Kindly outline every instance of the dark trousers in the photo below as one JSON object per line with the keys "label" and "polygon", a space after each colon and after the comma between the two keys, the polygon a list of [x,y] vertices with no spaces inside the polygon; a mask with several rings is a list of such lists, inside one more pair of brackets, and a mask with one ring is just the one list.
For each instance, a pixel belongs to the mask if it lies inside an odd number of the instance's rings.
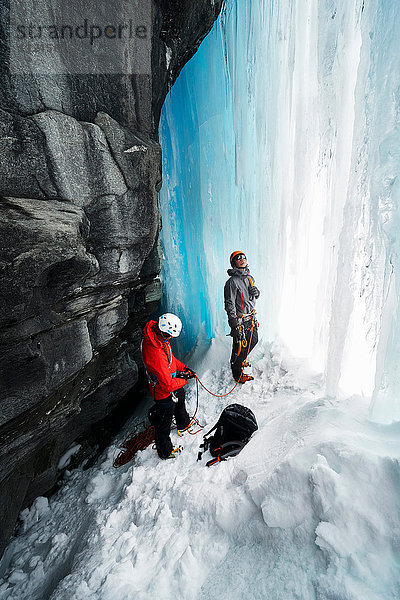
{"label": "dark trousers", "polygon": [[244,332],[247,344],[245,347],[241,342],[239,346],[239,340],[233,338],[233,342],[231,358],[231,367],[233,376],[236,381],[238,380],[242,371],[242,364],[248,355],[258,342],[258,329],[256,325],[252,328],[252,321],[251,319],[243,323]]}
{"label": "dark trousers", "polygon": [[185,405],[185,392],[182,387],[173,393],[178,398],[178,402],[174,402],[171,395],[163,400],[157,400],[149,412],[149,418],[151,423],[155,428],[155,441],[157,452],[160,458],[164,459],[168,457],[172,451],[173,447],[170,437],[171,426],[173,417],[175,416],[176,424],[178,429],[184,429],[190,424],[190,418]]}

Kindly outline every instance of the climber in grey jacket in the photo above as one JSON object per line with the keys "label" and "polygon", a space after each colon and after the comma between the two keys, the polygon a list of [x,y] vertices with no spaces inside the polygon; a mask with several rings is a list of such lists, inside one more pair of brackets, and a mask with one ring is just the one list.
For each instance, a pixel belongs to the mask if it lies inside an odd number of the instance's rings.
{"label": "climber in grey jacket", "polygon": [[231,269],[227,270],[229,277],[224,287],[224,303],[227,314],[233,340],[231,360],[231,368],[234,379],[242,383],[254,379],[251,376],[243,373],[244,367],[248,366],[247,357],[258,341],[258,324],[255,317],[255,302],[261,293],[254,284],[254,280],[249,271],[245,254],[240,251],[234,251],[230,257]]}

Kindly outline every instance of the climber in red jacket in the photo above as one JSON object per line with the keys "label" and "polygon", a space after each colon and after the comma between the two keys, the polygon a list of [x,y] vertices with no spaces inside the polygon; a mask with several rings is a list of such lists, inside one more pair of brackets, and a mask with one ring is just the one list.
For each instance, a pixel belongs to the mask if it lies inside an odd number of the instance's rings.
{"label": "climber in red jacket", "polygon": [[158,454],[161,458],[174,458],[176,455],[169,435],[173,416],[175,416],[177,428],[182,431],[190,426],[190,419],[185,406],[185,392],[183,388],[186,384],[188,379],[195,377],[195,373],[183,363],[174,357],[171,346],[169,341],[171,337],[178,337],[181,331],[182,323],[178,317],[169,312],[160,316],[159,321],[152,320],[147,323],[144,330],[144,338],[142,346],[142,355],[149,379],[150,391],[155,402],[149,413],[149,418],[155,429],[155,441]]}

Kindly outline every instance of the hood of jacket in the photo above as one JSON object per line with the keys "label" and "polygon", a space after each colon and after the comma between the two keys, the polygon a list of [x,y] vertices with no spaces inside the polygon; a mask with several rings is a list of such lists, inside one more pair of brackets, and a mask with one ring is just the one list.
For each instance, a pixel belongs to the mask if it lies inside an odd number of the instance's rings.
{"label": "hood of jacket", "polygon": [[244,268],[242,269],[236,268],[238,267],[231,268],[227,270],[228,275],[230,276],[247,277],[249,274],[250,273],[248,265]]}
{"label": "hood of jacket", "polygon": [[163,347],[164,343],[157,335],[155,330],[155,326],[157,326],[157,322],[155,320],[151,320],[145,325],[144,332],[144,337],[148,343],[155,347],[159,347],[159,348]]}

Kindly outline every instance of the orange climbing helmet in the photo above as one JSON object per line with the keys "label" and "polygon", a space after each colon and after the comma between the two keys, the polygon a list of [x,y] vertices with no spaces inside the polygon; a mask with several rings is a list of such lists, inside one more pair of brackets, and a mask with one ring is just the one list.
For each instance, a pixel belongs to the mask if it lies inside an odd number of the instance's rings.
{"label": "orange climbing helmet", "polygon": [[246,258],[246,256],[244,252],[240,251],[234,251],[230,256],[230,263],[233,268],[234,266],[233,261],[237,259],[240,255],[243,255],[244,258]]}

